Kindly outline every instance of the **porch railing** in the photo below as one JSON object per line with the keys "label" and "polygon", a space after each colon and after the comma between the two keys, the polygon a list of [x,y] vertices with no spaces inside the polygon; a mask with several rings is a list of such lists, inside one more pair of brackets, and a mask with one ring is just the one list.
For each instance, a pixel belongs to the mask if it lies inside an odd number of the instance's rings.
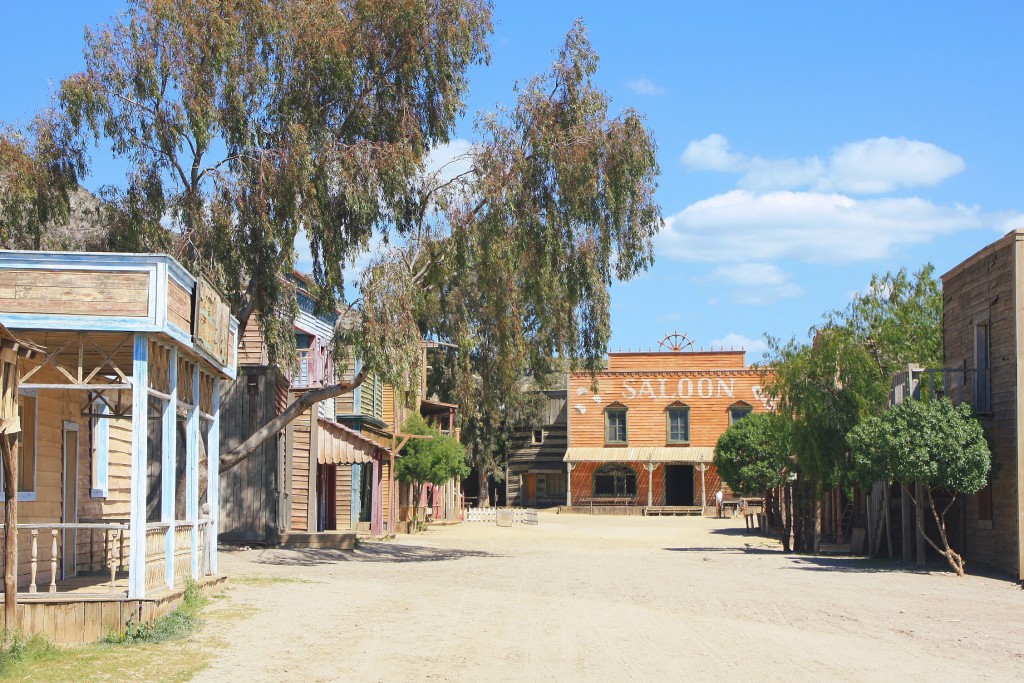
{"label": "porch railing", "polygon": [[[53,523],[30,523],[18,524],[18,532],[27,534],[29,551],[29,582],[26,593],[31,594],[39,593],[42,586],[49,593],[56,593],[58,589],[57,577],[63,573],[62,563],[65,557],[63,549],[65,535],[69,535],[75,545],[75,571],[84,566],[88,571],[109,572],[108,592],[116,593],[116,573],[127,566],[128,548],[128,525],[123,523]],[[83,545],[86,549],[82,563],[78,558]],[[40,582],[40,574],[45,574],[48,578]],[[0,529],[4,529],[4,525],[0,523]]]}

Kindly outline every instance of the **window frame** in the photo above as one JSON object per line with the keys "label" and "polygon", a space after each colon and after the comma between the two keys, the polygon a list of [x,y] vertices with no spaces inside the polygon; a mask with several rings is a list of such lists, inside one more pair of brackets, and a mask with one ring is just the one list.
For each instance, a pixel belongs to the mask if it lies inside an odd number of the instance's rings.
{"label": "window frame", "polygon": [[[608,406],[604,410],[604,441],[606,445],[628,445],[628,407],[620,404],[613,404]],[[622,439],[609,439],[611,422],[611,418],[613,414],[622,418]]]}
{"label": "window frame", "polygon": [[[990,415],[992,411],[991,380],[991,327],[989,319],[986,315],[985,319],[976,321],[973,326],[973,333],[974,379],[972,383],[971,404],[976,414],[981,415]],[[983,344],[979,344],[979,336],[984,330]],[[982,360],[986,361],[982,367]]]}
{"label": "window frame", "polygon": [[[742,401],[735,402],[728,407],[729,421],[729,427],[735,424],[740,420],[753,414],[754,410],[752,405]],[[736,411],[743,411],[743,414],[736,418]]]}
{"label": "window frame", "polygon": [[545,434],[542,428],[532,429],[531,440],[532,445],[540,445],[544,443],[544,438]]}
{"label": "window frame", "polygon": [[[606,463],[596,468],[592,477],[592,497],[597,498],[635,498],[638,494],[638,477],[635,469],[624,463]],[[612,478],[612,493],[598,493],[598,478]],[[629,485],[632,481],[632,493]],[[622,484],[620,492],[620,481]]]}
{"label": "window frame", "polygon": [[[32,434],[32,457],[33,461],[32,488],[29,492],[20,490],[20,479],[24,468],[19,467],[19,487],[16,498],[17,502],[34,502],[37,498],[38,476],[38,392],[34,390],[23,390],[19,390],[18,403],[20,408],[23,398],[31,398],[33,405]],[[0,502],[6,501],[4,488],[0,485]],[[19,440],[25,440],[24,424],[19,434]],[[23,450],[19,445],[17,457],[22,458]]]}
{"label": "window frame", "polygon": [[[676,402],[666,407],[665,411],[666,417],[666,443],[674,445],[688,445],[691,440],[690,410],[689,406],[680,402]],[[672,435],[672,418],[677,415],[681,415],[685,416],[685,439],[674,439]]]}

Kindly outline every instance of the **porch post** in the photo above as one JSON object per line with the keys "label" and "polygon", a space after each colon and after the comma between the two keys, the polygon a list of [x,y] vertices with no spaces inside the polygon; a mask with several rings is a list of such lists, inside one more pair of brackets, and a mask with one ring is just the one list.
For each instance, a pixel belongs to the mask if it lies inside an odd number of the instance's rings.
{"label": "porch post", "polygon": [[128,598],[139,599],[145,597],[146,555],[146,490],[147,484],[146,467],[148,443],[148,351],[149,339],[147,334],[136,334],[134,340],[132,387],[132,430],[130,498],[129,563],[129,583]]}
{"label": "porch post", "polygon": [[648,487],[647,504],[650,508],[653,504],[653,463],[649,460],[647,464],[648,478]]}
{"label": "porch post", "polygon": [[566,491],[566,506],[571,508],[572,504],[571,483],[571,472],[573,468],[573,464],[571,462],[567,462],[566,465],[567,472]]}
{"label": "porch post", "polygon": [[186,419],[186,489],[185,516],[186,520],[192,523],[191,532],[191,573],[194,580],[200,577],[199,562],[199,536],[197,522],[199,518],[198,501],[199,487],[198,459],[200,436],[199,401],[200,393],[200,371],[199,364],[195,362],[191,378],[193,405],[189,410]]}
{"label": "porch post", "polygon": [[209,563],[211,574],[217,574],[218,570],[217,542],[219,531],[219,463],[220,451],[219,436],[221,401],[221,387],[222,383],[220,379],[213,379],[212,400],[213,405],[212,418],[209,430],[207,447],[208,461],[208,500],[211,522],[209,529],[210,538],[209,542],[210,552]]}
{"label": "porch post", "polygon": [[702,501],[701,505],[702,509],[702,516],[703,514],[703,508],[707,506],[706,487],[706,481],[705,470],[706,466],[703,462],[700,464],[701,478],[701,491]]}
{"label": "porch post", "polygon": [[381,523],[382,513],[382,474],[379,459],[375,457],[371,459],[372,493],[371,522],[371,534],[375,536],[382,535]]}
{"label": "porch post", "polygon": [[175,541],[176,537],[175,516],[176,452],[177,386],[177,349],[171,347],[168,360],[169,400],[164,402],[161,418],[162,424],[161,521],[169,526],[165,529],[165,580],[168,588],[173,588],[175,569]]}

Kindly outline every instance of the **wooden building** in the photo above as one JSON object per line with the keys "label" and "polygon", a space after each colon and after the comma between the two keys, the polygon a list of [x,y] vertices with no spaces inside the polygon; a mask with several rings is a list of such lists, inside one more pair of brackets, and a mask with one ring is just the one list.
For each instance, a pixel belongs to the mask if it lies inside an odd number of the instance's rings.
{"label": "wooden building", "polygon": [[44,350],[34,363],[22,363],[18,397],[21,426],[18,453],[18,614],[22,633],[41,633],[62,642],[84,642],[123,627],[125,618],[148,620],[168,610],[188,579],[201,580],[217,572],[218,480],[221,384],[235,377],[237,326],[224,300],[207,281],[193,277],[170,256],[156,255],[0,251],[0,322],[15,334]]}
{"label": "wooden building", "polygon": [[[455,406],[423,399],[425,384],[415,396],[405,398],[373,372],[349,394],[319,402],[246,460],[221,475],[223,525],[220,538],[224,541],[351,546],[358,532],[380,537],[408,527],[414,497],[428,507],[419,518],[454,519],[462,504],[452,496],[458,485],[438,487],[429,484],[421,499],[398,484],[393,473],[398,450],[397,430],[411,411],[418,410],[445,431],[452,431]],[[239,352],[239,381],[224,390],[224,412],[233,419],[222,435],[222,449],[229,452],[305,392],[335,381],[351,381],[362,368],[359,358],[349,358],[337,379],[332,341],[339,314],[319,312],[305,290],[305,280],[297,274],[293,279],[299,310],[295,325],[298,365],[285,376],[269,365],[268,351],[255,324],[246,328]]]}
{"label": "wooden building", "polygon": [[953,401],[969,400],[986,431],[993,453],[994,468],[988,485],[975,496],[968,497],[963,509],[961,534],[964,554],[968,562],[982,562],[1011,573],[1020,580],[1024,580],[1024,401],[1020,400],[1024,385],[1024,230],[1015,230],[967,259],[942,276],[943,292],[944,390]]}
{"label": "wooden building", "polygon": [[609,353],[607,369],[593,377],[588,373],[570,373],[568,377],[568,445],[564,458],[568,472],[566,505],[691,508],[696,512],[711,504],[722,482],[712,462],[715,443],[730,423],[754,411],[768,411],[768,398],[761,392],[762,371],[746,366],[743,351],[681,351]]}
{"label": "wooden building", "polygon": [[516,430],[512,447],[508,454],[507,499],[509,505],[525,507],[553,507],[566,503],[566,467],[564,462],[567,446],[567,391],[563,389],[543,391],[544,400],[541,417],[537,424],[526,425]]}

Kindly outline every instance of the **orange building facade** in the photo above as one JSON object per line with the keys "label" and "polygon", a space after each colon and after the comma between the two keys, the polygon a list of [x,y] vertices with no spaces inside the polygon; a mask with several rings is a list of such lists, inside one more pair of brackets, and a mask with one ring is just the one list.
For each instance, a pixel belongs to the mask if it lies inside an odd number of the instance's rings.
{"label": "orange building facade", "polygon": [[568,377],[568,445],[564,459],[568,471],[566,505],[594,505],[611,504],[694,507],[713,505],[721,480],[713,463],[713,454],[718,438],[732,423],[753,412],[767,412],[770,402],[762,388],[767,376],[764,370],[746,366],[744,350],[609,353],[607,370],[592,376],[588,373],[570,373]]}

